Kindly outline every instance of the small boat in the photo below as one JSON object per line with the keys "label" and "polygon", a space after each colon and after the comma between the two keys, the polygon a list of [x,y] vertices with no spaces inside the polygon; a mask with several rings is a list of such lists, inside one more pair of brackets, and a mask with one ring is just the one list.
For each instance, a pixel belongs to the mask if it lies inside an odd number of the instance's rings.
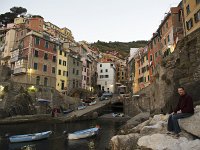
{"label": "small boat", "polygon": [[81,105],[80,107],[79,105],[77,109],[80,110],[85,109],[87,107],[85,105]]}
{"label": "small boat", "polygon": [[89,106],[97,104],[96,103],[96,101],[93,101],[89,103]]}
{"label": "small boat", "polygon": [[30,134],[18,135],[10,136],[9,138],[10,142],[14,143],[17,142],[23,142],[32,141],[44,139],[48,138],[52,132],[53,131],[45,131],[47,132],[36,133]]}
{"label": "small boat", "polygon": [[124,117],[124,113],[112,113],[112,116],[115,117]]}
{"label": "small boat", "polygon": [[80,139],[90,137],[95,135],[98,134],[99,128],[100,127],[94,127],[96,128],[84,129],[86,130],[77,131],[73,133],[69,133],[68,135],[68,139],[71,140]]}

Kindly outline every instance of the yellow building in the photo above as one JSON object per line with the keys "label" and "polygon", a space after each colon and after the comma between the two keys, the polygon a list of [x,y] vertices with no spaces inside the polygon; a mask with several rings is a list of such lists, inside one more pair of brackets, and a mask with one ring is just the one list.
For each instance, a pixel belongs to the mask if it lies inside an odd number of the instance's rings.
{"label": "yellow building", "polygon": [[56,89],[61,92],[65,90],[67,90],[67,81],[68,77],[67,66],[67,52],[62,50],[62,48],[59,48],[59,50],[57,50],[57,67],[56,82]]}
{"label": "yellow building", "polygon": [[187,35],[194,31],[200,27],[200,0],[183,0],[183,6],[184,14],[184,18],[185,34]]}
{"label": "yellow building", "polygon": [[16,33],[15,29],[10,29],[10,30],[6,32],[5,42],[5,46],[1,56],[1,65],[5,65],[10,66],[10,62],[11,52],[13,49],[15,41],[15,33]]}
{"label": "yellow building", "polygon": [[26,21],[26,19],[22,17],[18,17],[20,18],[15,18],[14,20],[14,24],[24,24]]}

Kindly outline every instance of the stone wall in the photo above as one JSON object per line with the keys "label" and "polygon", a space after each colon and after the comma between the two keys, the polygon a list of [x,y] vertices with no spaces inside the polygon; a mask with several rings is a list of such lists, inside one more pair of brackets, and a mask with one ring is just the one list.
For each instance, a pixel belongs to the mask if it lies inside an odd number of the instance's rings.
{"label": "stone wall", "polygon": [[[172,111],[176,105],[178,101],[178,97],[177,88],[182,85],[186,90],[188,94],[192,95],[195,105],[200,104],[200,45],[200,28],[191,34],[185,37],[180,41],[179,41],[175,50],[172,54],[162,60],[160,64],[155,68],[155,72],[154,83],[139,92],[133,94],[139,94],[141,97],[134,97],[129,101],[133,101],[125,108],[125,113],[128,109],[132,109],[135,107],[143,111],[149,111],[152,113],[166,113]],[[132,115],[134,114],[128,113]]]}

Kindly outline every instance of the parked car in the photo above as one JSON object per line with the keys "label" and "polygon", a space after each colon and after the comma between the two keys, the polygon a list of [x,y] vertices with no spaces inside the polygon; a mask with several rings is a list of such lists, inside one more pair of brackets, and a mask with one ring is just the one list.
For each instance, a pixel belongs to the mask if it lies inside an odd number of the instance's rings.
{"label": "parked car", "polygon": [[106,92],[105,94],[104,92],[100,98],[101,102],[103,100],[108,100],[108,99],[113,97],[113,94],[111,93]]}
{"label": "parked car", "polygon": [[95,97],[90,97],[81,101],[84,103],[87,103],[88,104],[94,101],[95,101]]}

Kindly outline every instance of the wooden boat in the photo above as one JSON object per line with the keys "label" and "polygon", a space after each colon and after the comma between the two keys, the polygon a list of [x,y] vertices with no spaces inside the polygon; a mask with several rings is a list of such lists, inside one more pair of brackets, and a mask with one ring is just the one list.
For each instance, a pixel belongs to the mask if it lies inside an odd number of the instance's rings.
{"label": "wooden boat", "polygon": [[94,128],[87,129],[85,130],[77,131],[73,133],[69,133],[68,135],[68,139],[71,140],[80,139],[90,137],[95,135],[98,134],[99,128],[100,127],[96,127]]}
{"label": "wooden boat", "polygon": [[14,143],[17,142],[23,142],[32,141],[44,139],[48,138],[52,132],[53,131],[45,131],[47,132],[36,133],[30,134],[18,135],[10,136],[9,138],[10,142]]}
{"label": "wooden boat", "polygon": [[93,101],[89,103],[89,106],[97,104],[96,103],[96,101]]}

